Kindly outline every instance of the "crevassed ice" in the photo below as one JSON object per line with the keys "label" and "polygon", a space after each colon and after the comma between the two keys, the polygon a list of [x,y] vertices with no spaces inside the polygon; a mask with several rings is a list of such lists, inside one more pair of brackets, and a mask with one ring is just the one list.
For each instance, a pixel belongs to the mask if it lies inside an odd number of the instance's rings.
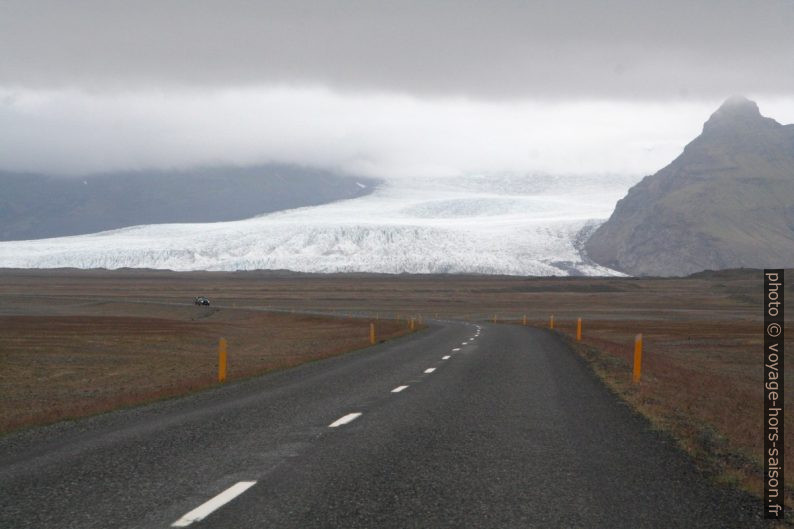
{"label": "crevassed ice", "polygon": [[30,241],[0,242],[0,267],[36,268],[65,267],[114,269],[125,267],[182,270],[227,270],[282,269],[307,272],[472,273],[527,275],[617,275],[615,271],[589,263],[581,256],[576,240],[583,228],[592,227],[609,216],[615,204],[634,181],[626,178],[505,175],[474,175],[453,179],[400,179],[387,182],[371,195],[319,206],[294,209],[234,222],[194,224],[168,224],[139,226],[87,235]]}

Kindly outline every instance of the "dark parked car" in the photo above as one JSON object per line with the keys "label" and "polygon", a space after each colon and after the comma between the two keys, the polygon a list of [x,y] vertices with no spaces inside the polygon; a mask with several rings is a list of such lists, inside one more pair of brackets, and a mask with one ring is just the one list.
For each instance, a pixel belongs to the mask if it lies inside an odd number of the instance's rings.
{"label": "dark parked car", "polygon": [[209,299],[203,296],[199,296],[195,298],[194,299],[194,304],[199,305],[209,306],[211,304],[210,303]]}

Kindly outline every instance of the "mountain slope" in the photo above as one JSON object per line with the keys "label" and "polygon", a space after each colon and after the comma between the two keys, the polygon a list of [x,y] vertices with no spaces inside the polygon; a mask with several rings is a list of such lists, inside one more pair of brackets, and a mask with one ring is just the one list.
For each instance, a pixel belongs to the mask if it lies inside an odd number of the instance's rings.
{"label": "mountain slope", "polygon": [[251,167],[220,167],[185,170],[109,173],[77,178],[54,177],[41,175],[0,172],[0,240],[23,240],[91,233],[136,225],[178,222],[212,222],[237,220],[275,211],[330,202],[365,195],[374,188],[376,181],[319,170],[278,165]]}
{"label": "mountain slope", "polygon": [[727,100],[705,123],[702,134],[685,147],[684,152],[668,166],[634,186],[618,203],[610,219],[597,229],[584,246],[588,256],[599,264],[635,275],[684,275],[702,270],[744,267],[789,267],[794,265],[794,125],[783,125],[761,115],[755,103],[739,96]]}

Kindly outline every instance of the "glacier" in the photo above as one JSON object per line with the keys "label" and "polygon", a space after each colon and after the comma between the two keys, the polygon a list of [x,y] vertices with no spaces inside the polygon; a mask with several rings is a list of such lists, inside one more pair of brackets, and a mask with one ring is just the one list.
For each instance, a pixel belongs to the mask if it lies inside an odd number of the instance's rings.
{"label": "glacier", "polygon": [[137,268],[170,269],[174,271],[280,269],[302,272],[459,273],[522,275],[623,275],[616,271],[589,262],[581,252],[581,239],[610,215],[616,202],[638,178],[613,176],[481,174],[452,178],[393,178],[385,181],[370,195],[323,205],[286,210],[239,221],[195,224],[163,224],[138,226],[85,235],[36,240],[0,242],[0,268]]}

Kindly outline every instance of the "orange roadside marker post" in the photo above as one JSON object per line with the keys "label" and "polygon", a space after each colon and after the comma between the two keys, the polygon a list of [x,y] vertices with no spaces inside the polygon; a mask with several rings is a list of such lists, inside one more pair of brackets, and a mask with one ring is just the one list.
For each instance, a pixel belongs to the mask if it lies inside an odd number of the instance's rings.
{"label": "orange roadside marker post", "polygon": [[636,384],[640,381],[641,376],[642,358],[643,341],[642,334],[637,334],[635,338],[634,357],[634,361],[632,377],[632,382]]}
{"label": "orange roadside marker post", "polygon": [[375,344],[377,340],[376,333],[376,328],[375,323],[370,323],[370,343],[374,345]]}
{"label": "orange roadside marker post", "polygon": [[581,341],[582,333],[582,319],[578,317],[577,322],[576,337],[576,341]]}
{"label": "orange roadside marker post", "polygon": [[218,351],[218,382],[222,383],[226,381],[227,371],[227,342],[225,338],[220,338],[219,342]]}
{"label": "orange roadside marker post", "polygon": [[550,315],[549,324],[549,329],[554,329],[554,314]]}

